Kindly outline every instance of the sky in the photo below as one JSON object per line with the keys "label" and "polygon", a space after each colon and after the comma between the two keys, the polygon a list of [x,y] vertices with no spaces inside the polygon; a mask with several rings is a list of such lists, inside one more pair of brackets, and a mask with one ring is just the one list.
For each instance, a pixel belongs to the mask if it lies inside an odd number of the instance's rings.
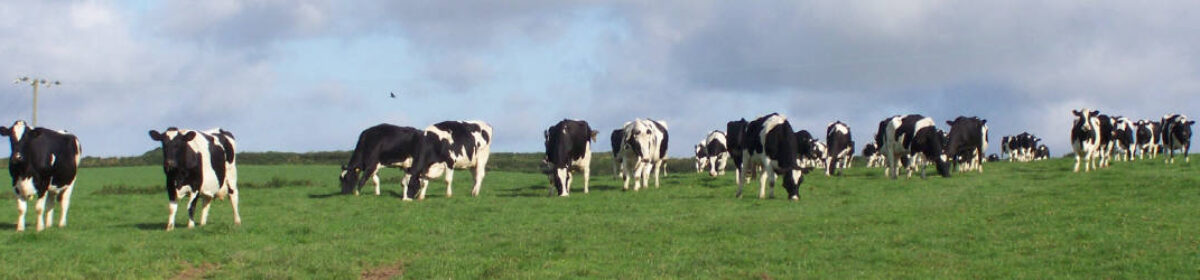
{"label": "sky", "polygon": [[[201,129],[222,127],[235,133],[242,151],[321,151],[353,149],[359,131],[381,122],[420,128],[444,120],[483,120],[494,126],[493,152],[533,152],[542,150],[542,131],[563,118],[584,119],[602,134],[595,150],[607,150],[607,132],[636,117],[662,119],[671,127],[671,156],[684,157],[710,130],[723,129],[727,121],[780,112],[797,128],[821,133],[835,119],[848,123],[859,146],[871,140],[877,122],[892,115],[920,113],[942,123],[961,115],[986,118],[991,131],[989,153],[997,153],[999,137],[1027,131],[1041,137],[1055,155],[1068,153],[1071,110],[1085,107],[1133,119],[1159,119],[1164,113],[1200,114],[1200,1],[1194,1],[727,1],[443,1],[225,0],[197,1],[54,1],[0,4],[0,80],[27,76],[58,80],[64,84],[40,90],[39,126],[76,133],[87,156],[130,156],[158,147],[146,131],[174,127]],[[27,84],[0,85],[0,123],[31,119],[31,89]]]}

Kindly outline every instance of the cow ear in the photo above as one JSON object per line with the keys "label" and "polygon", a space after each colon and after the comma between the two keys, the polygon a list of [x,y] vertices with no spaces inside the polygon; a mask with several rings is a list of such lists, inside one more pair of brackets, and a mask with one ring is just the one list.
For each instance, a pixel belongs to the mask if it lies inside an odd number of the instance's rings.
{"label": "cow ear", "polygon": [[1194,120],[1192,121],[1188,121],[1184,124],[1191,126],[1189,125],[1193,125],[1195,122]]}
{"label": "cow ear", "polygon": [[1095,116],[1100,114],[1100,111],[1096,110],[1093,110],[1091,113],[1091,115]]}
{"label": "cow ear", "polygon": [[985,120],[984,118],[982,121],[981,119],[981,124],[985,125],[987,122],[986,118]]}
{"label": "cow ear", "polygon": [[590,138],[592,142],[595,142],[597,138],[599,131],[595,130],[591,130],[590,133]]}
{"label": "cow ear", "polygon": [[946,121],[947,125],[952,126],[953,126],[954,122],[955,121]]}
{"label": "cow ear", "polygon": [[0,127],[0,135],[5,136],[10,136],[11,134],[11,129],[7,127],[1,126]]}
{"label": "cow ear", "polygon": [[164,135],[155,130],[150,130],[148,133],[151,139],[157,141],[161,141],[164,139]]}
{"label": "cow ear", "polygon": [[191,141],[197,136],[197,133],[194,131],[189,131],[187,134],[183,135],[183,136],[182,140],[186,142]]}
{"label": "cow ear", "polygon": [[1072,113],[1077,116],[1080,116],[1081,114],[1081,112],[1077,110],[1072,110]]}

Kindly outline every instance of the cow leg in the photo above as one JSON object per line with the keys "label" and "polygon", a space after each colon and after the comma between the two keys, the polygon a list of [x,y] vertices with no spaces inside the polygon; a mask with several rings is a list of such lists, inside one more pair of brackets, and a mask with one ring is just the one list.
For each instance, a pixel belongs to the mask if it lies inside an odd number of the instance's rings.
{"label": "cow leg", "polygon": [[420,179],[420,184],[419,188],[420,187],[419,191],[417,195],[417,200],[424,200],[429,181],[428,179]]}
{"label": "cow leg", "polygon": [[73,190],[74,182],[66,186],[62,193],[59,194],[59,204],[62,210],[60,215],[59,227],[61,228],[66,226],[67,222],[67,218],[70,204],[70,200]]}
{"label": "cow leg", "polygon": [[175,219],[178,207],[178,203],[175,199],[169,202],[168,208],[169,212],[168,222],[166,226],[166,231],[172,231],[175,226]]}
{"label": "cow leg", "polygon": [[1190,159],[1188,156],[1190,148],[1190,142],[1188,145],[1187,143],[1184,147],[1183,155],[1185,159],[1185,163],[1190,163]]}
{"label": "cow leg", "polygon": [[400,184],[401,184],[402,188],[402,200],[407,201],[411,201],[413,197],[409,197],[408,193],[409,185],[409,179],[410,181],[412,175],[411,174],[407,174],[407,172],[401,171],[405,173],[404,174],[404,175]]}
{"label": "cow leg", "polygon": [[444,178],[446,182],[447,186],[446,195],[447,198],[452,197],[452,191],[453,169],[448,164],[447,166]]}
{"label": "cow leg", "polygon": [[1074,171],[1072,171],[1077,173],[1079,170],[1080,164],[1082,159],[1080,155],[1077,152],[1075,155],[1075,160]]}
{"label": "cow leg", "polygon": [[16,224],[16,231],[20,232],[24,231],[25,227],[25,216],[27,209],[27,201],[25,197],[19,195],[16,196],[17,206],[17,212],[18,216]]}
{"label": "cow leg", "polygon": [[44,192],[43,194],[39,195],[35,203],[35,217],[37,221],[36,230],[39,232],[44,230],[45,226],[45,207],[47,196]]}
{"label": "cow leg", "polygon": [[377,196],[381,195],[380,190],[380,179],[378,175],[380,169],[376,169],[372,174],[372,181],[374,185],[375,195]]}
{"label": "cow leg", "polygon": [[234,218],[235,225],[241,225],[241,221],[239,209],[239,196],[240,192],[237,191],[235,187],[231,187],[230,197]]}
{"label": "cow leg", "polygon": [[201,216],[200,220],[199,225],[202,226],[206,225],[207,219],[212,202],[215,200],[215,197],[208,197],[206,196],[202,198],[203,200],[203,206],[201,212]]}
{"label": "cow leg", "polygon": [[585,166],[581,168],[581,170],[584,180],[583,185],[583,189],[585,194],[589,193],[590,173],[590,167],[589,166]]}
{"label": "cow leg", "polygon": [[[760,178],[760,188],[759,199],[762,199],[766,198],[766,188],[767,186],[769,173],[773,173],[773,169],[772,171],[771,168],[764,168],[769,170],[765,170],[759,174]],[[773,182],[773,178],[771,178],[772,180]]]}
{"label": "cow leg", "polygon": [[190,229],[195,227],[194,212],[195,212],[196,204],[200,195],[200,192],[194,192],[189,196],[188,209],[189,220],[188,223],[188,228]]}
{"label": "cow leg", "polygon": [[571,173],[570,168],[567,168],[565,184],[563,185],[563,189],[560,195],[564,197],[569,196],[570,189],[573,179],[573,177]]}
{"label": "cow leg", "polygon": [[481,190],[481,186],[486,172],[484,163],[481,162],[477,164],[476,168],[473,173],[474,180],[474,184],[471,193],[472,197],[477,197]]}
{"label": "cow leg", "polygon": [[654,164],[653,172],[654,171],[655,188],[660,188],[660,179],[661,173],[664,173],[663,162],[658,162]]}

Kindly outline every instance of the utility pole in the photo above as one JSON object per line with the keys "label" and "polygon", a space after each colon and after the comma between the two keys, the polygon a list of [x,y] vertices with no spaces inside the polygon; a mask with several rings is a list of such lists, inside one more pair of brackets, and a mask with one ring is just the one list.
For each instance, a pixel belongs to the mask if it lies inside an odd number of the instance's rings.
{"label": "utility pole", "polygon": [[27,83],[31,85],[33,90],[32,109],[32,126],[37,128],[37,114],[38,92],[39,86],[43,85],[48,88],[55,85],[61,85],[61,82],[56,80],[51,82],[46,80],[47,79],[31,78],[26,76],[26,77],[17,78],[14,82],[14,84]]}

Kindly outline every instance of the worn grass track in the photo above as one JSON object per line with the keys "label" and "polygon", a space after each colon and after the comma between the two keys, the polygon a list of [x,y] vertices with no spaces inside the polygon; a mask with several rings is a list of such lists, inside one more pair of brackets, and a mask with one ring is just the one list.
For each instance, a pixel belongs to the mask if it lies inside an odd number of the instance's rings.
{"label": "worn grass track", "polygon": [[[663,179],[663,188],[624,193],[612,176],[594,176],[592,193],[584,194],[578,185],[570,198],[546,198],[546,178],[540,174],[489,172],[481,197],[469,197],[469,174],[458,172],[454,198],[444,198],[444,184],[431,184],[430,198],[422,202],[401,202],[397,184],[385,184],[382,197],[329,195],[336,191],[337,166],[240,166],[244,226],[233,227],[228,200],[214,203],[208,227],[165,232],[166,195],[159,189],[163,178],[159,167],[83,168],[72,205],[69,227],[37,233],[14,233],[15,209],[11,193],[0,208],[0,278],[157,278],[186,277],[247,278],[583,278],[1067,278],[1200,278],[1200,167],[1183,163],[1164,167],[1161,161],[1114,163],[1114,167],[1087,174],[1070,173],[1071,160],[1053,160],[1027,164],[989,163],[986,174],[957,174],[952,178],[886,180],[879,169],[853,168],[840,178],[807,175],[800,203],[788,203],[781,188],[777,199],[757,200],[757,188],[749,188],[747,198],[735,199],[732,175],[716,178],[678,171]],[[395,177],[397,172],[388,169],[384,177]]]}

